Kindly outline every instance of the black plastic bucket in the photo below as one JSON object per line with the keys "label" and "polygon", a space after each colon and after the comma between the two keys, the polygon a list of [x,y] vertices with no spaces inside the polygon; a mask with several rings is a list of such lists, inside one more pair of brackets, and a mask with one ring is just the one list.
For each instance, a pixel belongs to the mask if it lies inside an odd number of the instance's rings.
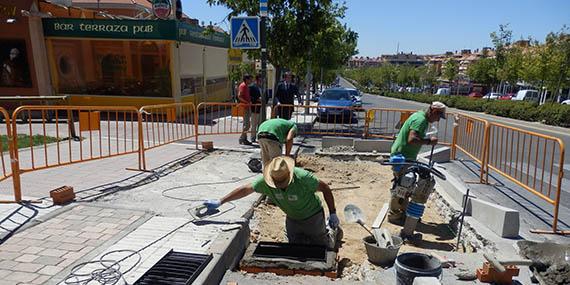
{"label": "black plastic bucket", "polygon": [[399,285],[412,285],[415,277],[434,277],[438,278],[441,276],[442,272],[441,262],[435,257],[420,253],[403,253],[396,258],[395,267],[396,271],[397,283]]}

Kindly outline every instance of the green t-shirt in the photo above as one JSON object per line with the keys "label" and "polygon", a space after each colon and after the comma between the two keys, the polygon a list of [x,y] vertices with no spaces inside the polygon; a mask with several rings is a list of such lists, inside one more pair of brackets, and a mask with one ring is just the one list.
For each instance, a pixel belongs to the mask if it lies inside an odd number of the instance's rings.
{"label": "green t-shirt", "polygon": [[264,122],[258,127],[258,134],[264,132],[272,134],[276,136],[281,144],[285,143],[287,136],[288,132],[292,129],[297,130],[296,124],[291,121],[279,118],[274,118],[276,119],[271,119]]}
{"label": "green t-shirt", "polygon": [[316,193],[318,187],[319,181],[313,174],[303,169],[295,167],[293,182],[284,190],[271,188],[267,185],[262,176],[255,179],[252,183],[255,192],[267,195],[289,218],[296,220],[303,220],[308,218],[320,211],[323,208],[321,202]]}
{"label": "green t-shirt", "polygon": [[391,155],[401,154],[408,160],[415,160],[421,148],[421,145],[410,145],[407,143],[410,130],[415,130],[421,138],[425,137],[425,134],[429,124],[425,111],[418,111],[411,115],[405,122],[402,126],[396,139],[393,143],[391,147]]}

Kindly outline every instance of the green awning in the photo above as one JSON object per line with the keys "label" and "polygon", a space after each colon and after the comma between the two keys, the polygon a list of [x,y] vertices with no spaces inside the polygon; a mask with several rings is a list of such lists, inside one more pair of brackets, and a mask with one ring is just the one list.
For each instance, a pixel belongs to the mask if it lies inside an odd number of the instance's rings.
{"label": "green awning", "polygon": [[43,22],[44,36],[49,37],[95,38],[116,39],[155,40],[168,40],[188,42],[225,48],[229,48],[229,36],[223,33],[217,32],[205,32],[204,28],[173,20],[146,20],[90,19],[64,18],[43,18]]}

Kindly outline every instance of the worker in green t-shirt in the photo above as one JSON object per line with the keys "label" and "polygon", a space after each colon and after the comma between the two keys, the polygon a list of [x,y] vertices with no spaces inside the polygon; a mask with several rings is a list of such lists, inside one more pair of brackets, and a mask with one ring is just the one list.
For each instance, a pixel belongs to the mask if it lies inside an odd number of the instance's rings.
{"label": "worker in green t-shirt", "polygon": [[285,155],[289,157],[293,144],[293,140],[296,134],[297,130],[296,124],[291,121],[279,118],[264,121],[258,128],[257,138],[260,146],[263,166],[269,164],[273,158],[282,155],[282,145],[285,144]]}
{"label": "worker in green t-shirt", "polygon": [[[263,175],[256,178],[252,183],[239,187],[221,199],[208,200],[203,203],[210,210],[215,209],[225,203],[242,198],[255,192],[267,195],[286,215],[286,232],[289,243],[295,243],[327,246],[330,249],[334,249],[342,237],[342,231],[339,226],[339,219],[336,213],[334,198],[331,190],[327,184],[308,171],[295,167],[295,161],[291,157],[283,156],[277,156],[264,168]],[[321,201],[317,195],[317,191],[322,192],[329,211],[328,228],[327,230],[324,211]]]}
{"label": "worker in green t-shirt", "polygon": [[[436,101],[431,103],[427,111],[417,111],[408,118],[401,127],[397,136],[391,147],[391,153],[390,162],[394,162],[415,161],[422,145],[436,145],[438,141],[437,137],[433,136],[428,138],[426,136],[426,132],[430,123],[437,122],[442,118],[446,119],[446,105],[440,102]],[[408,199],[397,196],[394,190],[400,180],[400,176],[405,172],[406,167],[398,166],[393,166],[394,178],[394,183],[391,190],[392,197],[390,203],[390,211],[387,218],[393,223],[399,223],[403,222],[408,202]]]}

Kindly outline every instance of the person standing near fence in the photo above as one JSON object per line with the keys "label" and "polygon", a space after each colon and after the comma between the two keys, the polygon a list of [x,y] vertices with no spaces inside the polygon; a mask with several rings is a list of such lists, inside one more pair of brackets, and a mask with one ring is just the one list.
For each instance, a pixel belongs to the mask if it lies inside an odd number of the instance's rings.
{"label": "person standing near fence", "polygon": [[259,127],[258,133],[257,135],[261,151],[262,164],[264,168],[274,158],[282,155],[282,145],[285,144],[285,155],[290,156],[293,144],[293,141],[297,131],[297,127],[295,123],[289,120],[278,118],[272,119],[263,122]]}
{"label": "person standing near fence", "polygon": [[[405,121],[391,147],[390,162],[394,162],[415,161],[420,150],[423,145],[437,145],[439,139],[434,136],[430,137],[426,137],[426,132],[430,123],[437,122],[442,118],[446,119],[446,105],[440,102],[436,101],[431,103],[427,111],[418,111],[413,114]],[[401,178],[406,171],[407,166],[396,165],[392,167],[394,177],[391,191],[390,210],[388,214],[388,220],[392,223],[398,224],[404,221],[409,198],[400,197],[397,192],[397,186],[402,184]]]}
{"label": "person standing near fence", "polygon": [[[293,105],[295,96],[298,96],[298,90],[296,86],[291,81],[292,77],[291,73],[287,72],[284,77],[284,81],[279,84],[277,88],[276,97],[279,104],[289,105]],[[293,111],[294,107],[290,106],[283,106],[278,109],[278,116],[283,119],[287,120],[291,119],[291,115]]]}
{"label": "person standing near fence", "polygon": [[249,85],[251,84],[252,76],[246,73],[243,77],[243,82],[239,85],[238,90],[238,95],[237,97],[239,105],[238,108],[241,108],[243,111],[243,128],[239,140],[239,144],[244,145],[251,145],[252,143],[247,140],[247,133],[250,129],[251,123],[251,98],[250,94]]}
{"label": "person standing near fence", "polygon": [[249,89],[251,99],[251,103],[259,106],[251,106],[251,127],[252,133],[251,138],[251,142],[256,142],[256,139],[258,124],[261,118],[261,107],[258,105],[261,104],[262,94],[262,88],[261,90],[262,82],[262,78],[260,74],[256,74],[254,83],[249,87]]}

